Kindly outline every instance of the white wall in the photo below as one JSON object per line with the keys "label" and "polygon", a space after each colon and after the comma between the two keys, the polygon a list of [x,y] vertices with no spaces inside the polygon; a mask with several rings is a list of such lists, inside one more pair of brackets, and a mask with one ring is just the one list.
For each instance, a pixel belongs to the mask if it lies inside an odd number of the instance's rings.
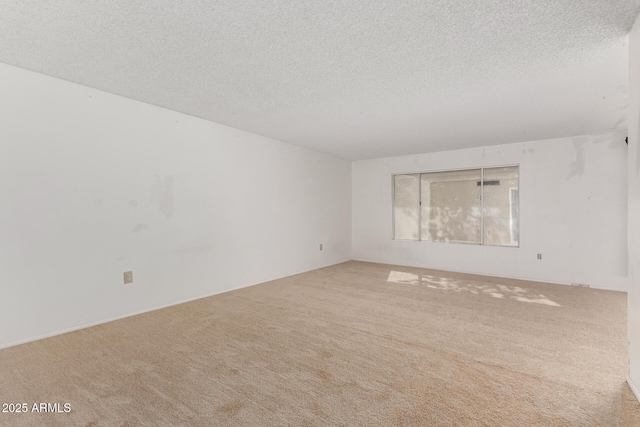
{"label": "white wall", "polygon": [[[387,158],[353,162],[353,189],[353,258],[360,260],[561,283],[579,283],[607,289],[627,290],[627,192],[625,131],[602,134],[419,155]],[[392,174],[511,164],[520,164],[520,248],[494,247],[430,242],[392,241]],[[537,253],[544,255],[542,261],[536,258]]]}
{"label": "white wall", "polygon": [[628,170],[628,235],[629,275],[630,281],[628,297],[628,325],[629,347],[629,383],[640,401],[640,151],[639,147],[640,141],[640,17],[635,23],[630,34],[629,74],[630,78],[629,125]]}
{"label": "white wall", "polygon": [[[0,64],[0,347],[6,346],[89,324],[349,260],[351,227],[351,162],[266,138],[20,69]],[[135,284],[123,286],[122,272],[133,269]]]}

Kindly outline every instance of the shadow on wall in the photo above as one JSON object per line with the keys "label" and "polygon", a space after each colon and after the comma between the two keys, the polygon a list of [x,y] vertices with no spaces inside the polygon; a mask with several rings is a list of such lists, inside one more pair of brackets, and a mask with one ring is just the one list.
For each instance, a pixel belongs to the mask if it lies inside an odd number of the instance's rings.
{"label": "shadow on wall", "polygon": [[486,295],[494,298],[503,299],[508,298],[516,301],[539,304],[556,307],[561,307],[561,305],[549,299],[543,294],[532,293],[520,287],[469,281],[444,277],[438,277],[425,274],[419,275],[405,272],[391,271],[388,277],[387,281],[393,283],[417,286],[422,286],[427,288],[441,290],[457,292],[469,292],[476,295]]}

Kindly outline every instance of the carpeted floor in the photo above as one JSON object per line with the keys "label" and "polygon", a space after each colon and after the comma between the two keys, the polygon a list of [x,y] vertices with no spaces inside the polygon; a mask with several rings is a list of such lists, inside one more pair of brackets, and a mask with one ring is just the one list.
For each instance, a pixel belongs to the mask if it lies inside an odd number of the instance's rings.
{"label": "carpeted floor", "polygon": [[[28,403],[28,414],[0,413],[0,426],[50,425],[59,426],[338,426],[640,426],[640,407],[625,382],[627,366],[626,343],[626,293],[451,274],[429,270],[356,262],[342,264],[0,351],[0,403]],[[31,413],[33,403],[70,403],[70,413]]]}

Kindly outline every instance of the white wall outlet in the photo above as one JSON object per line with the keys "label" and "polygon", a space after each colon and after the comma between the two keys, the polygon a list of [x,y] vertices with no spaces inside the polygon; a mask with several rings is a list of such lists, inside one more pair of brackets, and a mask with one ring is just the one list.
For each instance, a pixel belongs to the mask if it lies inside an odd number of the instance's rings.
{"label": "white wall outlet", "polygon": [[540,260],[542,259],[542,254],[540,253],[537,254],[537,259]]}
{"label": "white wall outlet", "polygon": [[133,283],[133,272],[131,271],[127,271],[123,273],[124,279],[124,284],[128,284]]}
{"label": "white wall outlet", "polygon": [[319,250],[322,251],[323,251],[323,244],[320,244],[319,246]]}

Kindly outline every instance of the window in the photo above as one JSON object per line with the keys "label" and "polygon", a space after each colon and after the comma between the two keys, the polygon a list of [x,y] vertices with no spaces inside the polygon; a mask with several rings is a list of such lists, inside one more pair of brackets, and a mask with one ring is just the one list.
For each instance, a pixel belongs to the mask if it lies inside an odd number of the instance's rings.
{"label": "window", "polygon": [[394,238],[401,240],[420,240],[500,246],[519,246],[519,166],[510,166],[439,172],[394,175]]}

